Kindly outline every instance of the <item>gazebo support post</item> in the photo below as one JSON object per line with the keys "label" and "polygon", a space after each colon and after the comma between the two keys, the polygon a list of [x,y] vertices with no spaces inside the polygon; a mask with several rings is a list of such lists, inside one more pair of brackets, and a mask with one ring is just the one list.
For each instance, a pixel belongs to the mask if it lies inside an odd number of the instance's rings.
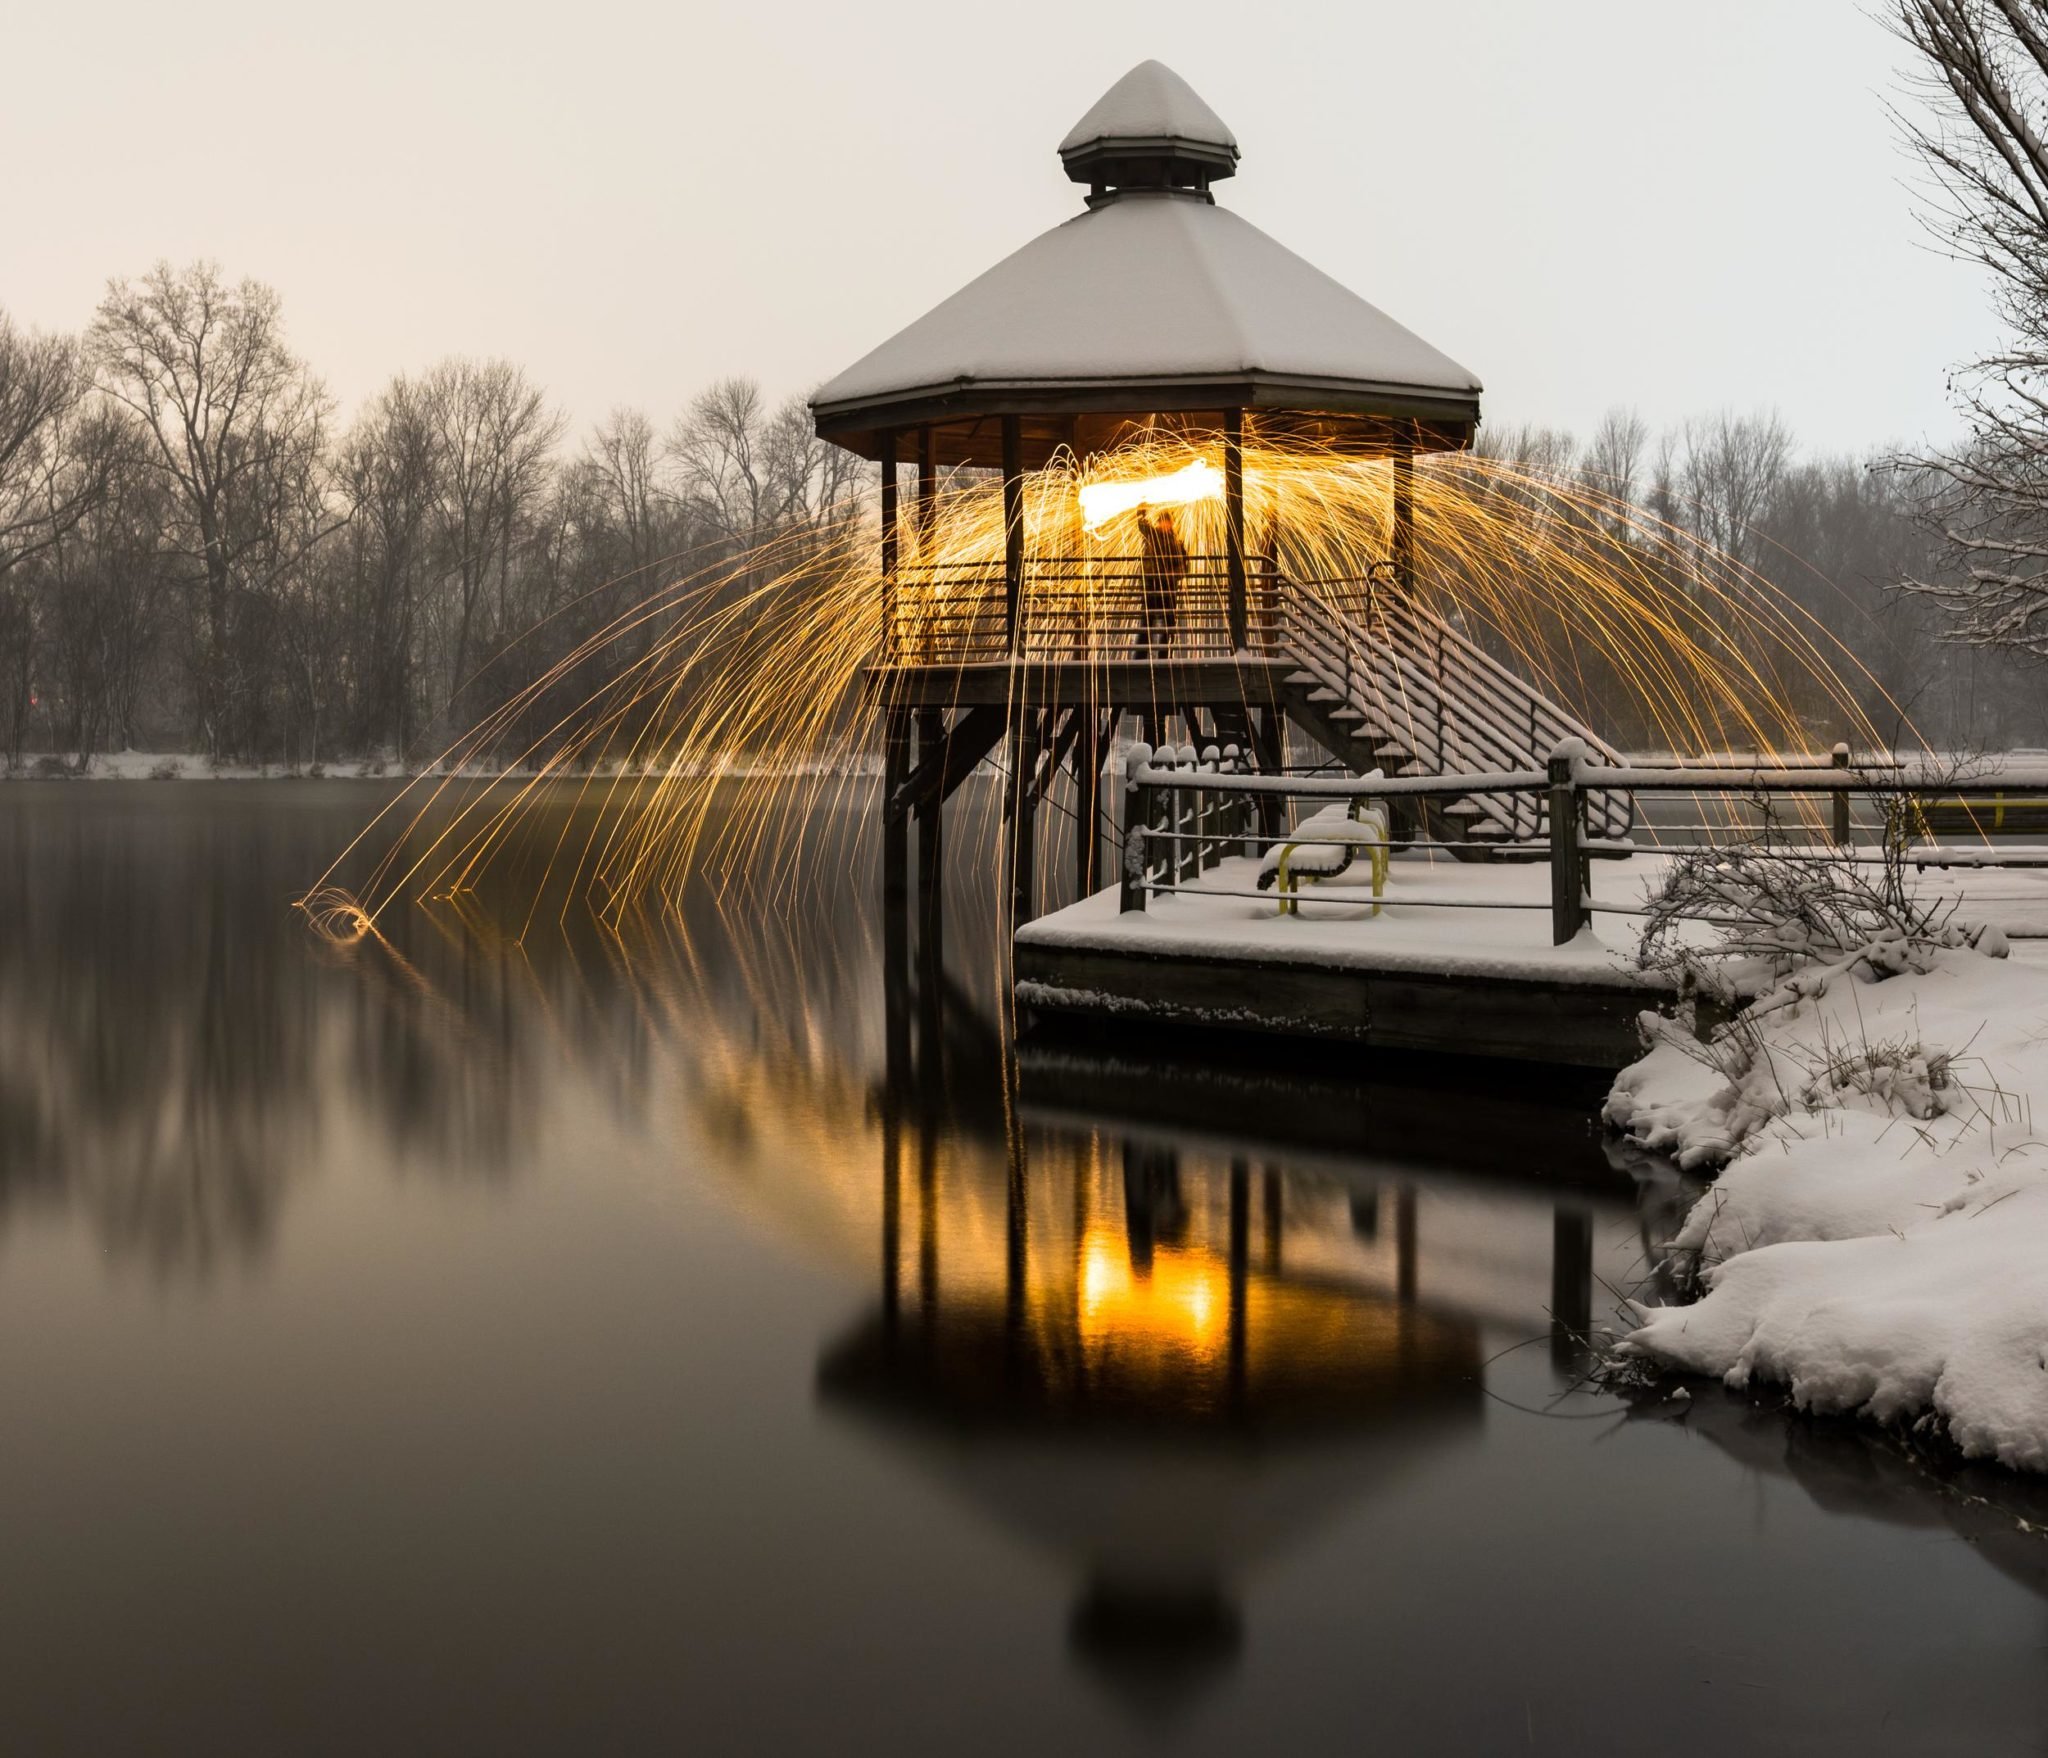
{"label": "gazebo support post", "polygon": [[[884,732],[883,888],[885,984],[907,986],[910,828],[909,811],[895,800],[910,775],[913,756],[913,723],[909,709],[893,706],[886,710]],[[897,577],[899,542],[896,447],[895,430],[884,430],[879,437],[881,477],[881,563],[885,617],[885,655],[897,657]]]}
{"label": "gazebo support post", "polygon": [[934,459],[934,439],[932,426],[928,423],[918,428],[917,447],[917,495],[915,515],[920,561],[928,567],[931,560],[931,544],[936,515],[937,483]]}
{"label": "gazebo support post", "polygon": [[1414,450],[1411,437],[1404,436],[1397,444],[1393,455],[1392,560],[1398,584],[1404,593],[1412,589],[1414,576],[1413,483]]}
{"label": "gazebo support post", "polygon": [[908,1070],[909,1007],[909,942],[908,879],[910,826],[908,809],[892,802],[911,770],[912,720],[910,710],[895,705],[885,709],[882,903],[885,1010],[888,1037],[887,1064],[897,1091]]}
{"label": "gazebo support post", "polygon": [[1012,741],[1010,879],[1010,924],[1013,928],[1032,919],[1034,898],[1036,801],[1033,783],[1043,739],[1040,711],[1025,706],[1017,712]]}
{"label": "gazebo support post", "polygon": [[1242,460],[1243,410],[1234,408],[1226,412],[1223,443],[1226,528],[1229,641],[1233,652],[1242,652],[1249,646]]}
{"label": "gazebo support post", "polygon": [[[918,805],[917,901],[920,954],[936,972],[942,954],[943,860],[942,821],[944,790],[935,786]],[[917,758],[920,764],[941,750],[946,742],[945,710],[928,708],[917,710],[916,722],[918,731]]]}
{"label": "gazebo support post", "polygon": [[[1256,710],[1250,726],[1250,739],[1256,770],[1262,774],[1279,775],[1284,767],[1283,730],[1279,710],[1267,705]],[[1283,803],[1274,795],[1262,793],[1255,796],[1261,837],[1276,838],[1283,828]]]}
{"label": "gazebo support post", "polygon": [[1021,424],[1018,415],[1008,414],[1001,416],[1001,440],[1005,542],[1005,627],[1010,653],[1020,652],[1020,609],[1023,580],[1024,539],[1022,497]]}
{"label": "gazebo support post", "polygon": [[884,606],[885,654],[892,658],[899,656],[897,589],[899,542],[897,460],[897,436],[895,430],[885,429],[878,434],[877,445],[880,469],[880,561]]}

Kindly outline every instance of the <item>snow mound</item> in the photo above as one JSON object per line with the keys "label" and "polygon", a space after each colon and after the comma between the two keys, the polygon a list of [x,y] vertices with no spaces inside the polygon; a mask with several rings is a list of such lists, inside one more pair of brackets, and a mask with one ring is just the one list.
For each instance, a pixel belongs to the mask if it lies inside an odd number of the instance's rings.
{"label": "snow mound", "polygon": [[1851,961],[1807,972],[1757,1002],[1749,1023],[1722,1035],[1706,1059],[1665,1024],[1648,1054],[1617,1078],[1604,1115],[1633,1140],[1690,1166],[1723,1165],[1719,1180],[1692,1209],[1671,1246],[1698,1263],[1706,1293],[1695,1305],[1642,1309],[1628,1349],[1739,1385],[1756,1376],[1787,1385],[1801,1407],[1894,1421],[1918,1416],[1940,1422],[1965,1453],[2048,1471],[2048,975],[2039,964],[1955,947],[1928,954],[1924,968],[1881,979]]}

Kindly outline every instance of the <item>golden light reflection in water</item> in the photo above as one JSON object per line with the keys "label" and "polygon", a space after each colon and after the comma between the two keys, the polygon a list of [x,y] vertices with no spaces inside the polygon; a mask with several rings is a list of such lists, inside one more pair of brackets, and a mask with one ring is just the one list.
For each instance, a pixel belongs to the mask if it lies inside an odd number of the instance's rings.
{"label": "golden light reflection in water", "polygon": [[1169,1247],[1157,1247],[1144,1270],[1134,1268],[1127,1239],[1099,1222],[1085,1232],[1080,1245],[1078,1331],[1084,1347],[1098,1348],[1111,1341],[1119,1346],[1182,1351],[1201,1362],[1215,1356],[1226,1344],[1230,1293],[1228,1264],[1210,1252]]}

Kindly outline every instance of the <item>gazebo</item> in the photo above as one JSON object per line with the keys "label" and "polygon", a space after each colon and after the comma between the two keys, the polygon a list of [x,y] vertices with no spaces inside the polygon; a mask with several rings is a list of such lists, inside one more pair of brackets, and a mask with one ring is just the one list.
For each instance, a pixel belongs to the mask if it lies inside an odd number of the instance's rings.
{"label": "gazebo", "polygon": [[[1097,778],[1120,714],[1183,722],[1190,740],[1234,742],[1264,769],[1281,765],[1283,721],[1290,720],[1348,768],[1433,773],[1524,765],[1534,742],[1583,731],[1413,600],[1412,469],[1416,453],[1468,446],[1480,416],[1480,382],[1463,366],[1216,201],[1212,186],[1236,174],[1239,144],[1215,112],[1171,69],[1147,60],[1116,81],[1059,146],[1066,176],[1087,188],[1084,211],[1017,250],[820,388],[811,403],[818,433],[881,465],[880,581],[886,634],[869,679],[885,715],[888,832],[884,890],[907,903],[909,818],[921,823],[920,887],[928,929],[936,924],[940,805],[1000,739],[1010,738],[1013,900],[1019,919],[1032,913],[1033,808],[1063,764],[1072,764],[1081,818],[1076,882],[1093,890],[1105,831]],[[1189,556],[1179,613],[1165,641],[1132,641],[1144,615],[1142,558],[1117,571],[1091,562],[1085,595],[1056,561],[1034,561],[1025,529],[1025,478],[1065,448],[1080,459],[1161,430],[1191,436],[1221,452],[1224,554]],[[1392,544],[1373,581],[1351,601],[1291,591],[1271,557],[1248,552],[1242,454],[1247,435],[1392,461]],[[1005,545],[1000,567],[906,566],[900,466],[916,464],[914,514],[929,531],[940,472],[965,467],[1002,472]]]}

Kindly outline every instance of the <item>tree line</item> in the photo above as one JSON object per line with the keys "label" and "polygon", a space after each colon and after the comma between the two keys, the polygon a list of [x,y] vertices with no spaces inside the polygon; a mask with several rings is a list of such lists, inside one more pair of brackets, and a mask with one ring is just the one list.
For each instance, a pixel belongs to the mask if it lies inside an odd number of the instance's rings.
{"label": "tree line", "polygon": [[[1532,425],[1482,430],[1478,449],[1545,480],[1566,482],[1641,508],[1651,524],[1681,532],[1770,588],[1813,633],[1869,725],[1890,742],[1973,749],[2048,743],[2048,699],[2035,657],[2018,647],[1963,639],[1949,600],[1967,587],[1968,561],[1942,525],[1944,479],[1928,462],[1877,446],[1861,456],[1803,453],[1783,419],[1772,413],[1716,413],[1655,433],[1635,412],[1615,409],[1588,434]],[[1822,702],[1808,707],[1808,732],[1825,741],[1854,734]],[[1646,729],[1616,726],[1616,737],[1636,737]]]}
{"label": "tree line", "polygon": [[12,767],[37,747],[87,761],[101,751],[173,741],[217,760],[311,765],[343,755],[405,759],[466,727],[552,669],[681,566],[696,569],[742,553],[765,535],[826,531],[843,514],[860,462],[815,437],[801,398],[774,403],[746,377],[711,384],[664,432],[641,410],[617,409],[572,444],[565,415],[510,361],[455,359],[385,385],[345,427],[318,376],[289,349],[276,292],[202,264],[112,282],[89,328],[78,338],[27,333],[0,314],[0,746]]}
{"label": "tree line", "polygon": [[[815,436],[802,399],[774,402],[745,377],[712,384],[664,429],[639,409],[616,409],[581,436],[522,370],[508,361],[456,359],[390,382],[344,425],[317,375],[289,349],[277,294],[203,264],[114,281],[82,336],[34,335],[0,317],[0,751],[12,768],[38,750],[83,763],[105,750],[181,746],[216,760],[311,765],[344,757],[407,762],[431,753],[558,666],[674,574],[739,557],[766,535],[832,533],[871,467]],[[1483,448],[1552,476],[1579,477],[1732,555],[1809,613],[1867,669],[1866,711],[1873,723],[1956,745],[2048,742],[2040,679],[1970,621],[1970,553],[1957,543],[1956,462],[1804,456],[1777,417],[1718,415],[1654,435],[1638,415],[1617,411],[1586,436],[1538,427],[1487,429]],[[547,724],[644,652],[652,622],[605,648],[533,700],[520,731]]]}

